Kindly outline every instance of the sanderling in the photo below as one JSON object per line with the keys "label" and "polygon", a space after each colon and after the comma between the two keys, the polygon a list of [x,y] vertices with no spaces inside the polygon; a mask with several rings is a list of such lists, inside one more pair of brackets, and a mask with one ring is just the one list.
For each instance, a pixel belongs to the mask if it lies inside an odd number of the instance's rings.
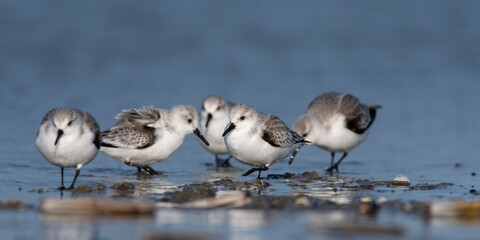
{"label": "sanderling", "polygon": [[75,176],[69,189],[73,189],[76,180],[80,172],[80,168],[94,159],[98,152],[101,140],[99,126],[96,120],[88,113],[72,108],[54,108],[48,112],[43,118],[40,128],[37,134],[36,145],[39,151],[44,157],[50,163],[61,168],[61,183],[60,190],[64,190],[63,176],[64,168],[76,168]]}
{"label": "sanderling", "polygon": [[[338,166],[351,150],[361,143],[365,139],[369,132],[369,128],[373,122],[376,116],[376,109],[380,108],[380,105],[376,105],[368,106],[360,103],[359,99],[352,95],[332,92],[317,96],[310,104],[306,114],[302,116],[294,123],[293,130],[309,141],[313,144],[327,151],[331,152],[331,165],[326,171],[338,170]],[[334,160],[335,152],[343,152],[343,156],[334,165]],[[292,162],[296,151],[292,156],[290,162]]]}
{"label": "sanderling", "polygon": [[229,154],[228,150],[225,145],[225,142],[222,136],[223,130],[224,132],[226,125],[230,122],[229,117],[231,110],[235,104],[227,101],[222,98],[218,96],[207,96],[203,101],[202,105],[202,109],[199,129],[204,135],[207,140],[210,144],[209,146],[205,145],[202,140],[200,141],[207,150],[215,155],[216,165],[218,167],[226,167],[230,166],[229,162],[230,156],[226,159],[222,159],[217,155],[224,155]]}
{"label": "sanderling", "polygon": [[234,158],[242,163],[257,167],[250,169],[241,176],[247,176],[255,171],[259,171],[258,178],[260,178],[261,170],[268,170],[269,166],[293,153],[293,151],[307,143],[304,138],[288,128],[278,117],[257,111],[253,107],[244,104],[234,105],[230,115],[230,122],[223,134],[227,148]]}
{"label": "sanderling", "polygon": [[198,114],[193,106],[177,105],[168,110],[157,109],[153,107],[145,107],[142,109],[130,109],[124,110],[115,117],[120,120],[110,128],[102,132],[103,140],[101,146],[101,151],[113,158],[123,162],[128,165],[137,167],[138,171],[144,170],[151,174],[159,173],[149,166],[149,165],[166,159],[179,148],[187,134],[194,133],[207,145],[210,145],[197,128],[198,122]]}

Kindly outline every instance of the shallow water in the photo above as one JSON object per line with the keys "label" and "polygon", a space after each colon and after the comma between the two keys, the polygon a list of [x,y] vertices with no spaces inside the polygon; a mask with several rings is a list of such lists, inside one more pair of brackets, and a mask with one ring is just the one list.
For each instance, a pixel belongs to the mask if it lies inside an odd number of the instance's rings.
{"label": "shallow water", "polygon": [[[477,153],[478,138],[480,73],[480,18],[475,10],[480,7],[478,2],[425,1],[417,3],[372,1],[283,2],[257,1],[229,2],[217,1],[201,2],[146,2],[108,1],[92,4],[80,2],[68,3],[3,1],[0,5],[0,121],[0,155],[3,166],[0,170],[0,201],[16,198],[37,206],[42,198],[59,197],[59,169],[47,163],[35,149],[34,140],[41,118],[52,107],[71,106],[90,112],[104,129],[115,123],[114,116],[123,109],[148,105],[165,108],[178,104],[192,104],[199,110],[203,97],[218,94],[234,102],[251,104],[259,110],[277,115],[289,126],[305,111],[308,104],[316,95],[328,91],[348,92],[357,96],[366,104],[382,104],[367,140],[354,150],[340,166],[339,176],[358,179],[389,180],[400,174],[407,176],[413,184],[450,182],[455,185],[444,189],[425,191],[369,191],[340,196],[423,201],[456,199],[479,200],[468,190],[480,188],[480,178],[470,173],[480,173]],[[352,238],[348,235],[312,230],[318,219],[356,219],[346,213],[272,212],[221,209],[210,211],[161,210],[151,220],[120,220],[98,219],[85,221],[46,219],[35,211],[1,211],[0,233],[8,238],[66,238],[70,235],[83,239],[100,239],[139,238],[152,231],[175,231],[188,229],[235,239],[246,234],[252,238],[290,238],[297,237]],[[135,174],[136,169],[119,163],[102,153],[82,170],[77,185],[101,182],[110,185],[123,180],[145,186],[154,198],[187,183],[217,180],[226,176],[238,180],[253,181],[255,176],[239,177],[249,167],[233,162],[238,169],[226,172],[204,165],[215,160],[192,136],[188,136],[184,144],[166,161],[152,166],[166,175],[146,179]],[[434,239],[471,238],[478,235],[475,225],[435,219],[426,221],[416,216],[382,211],[372,222],[397,225],[406,229],[407,233],[398,237]],[[304,147],[290,167],[286,159],[273,166],[266,174],[300,173],[313,170],[320,172],[329,164],[330,154],[314,147]],[[292,188],[280,180],[269,180],[273,185],[261,194],[286,195],[296,193],[332,197],[330,189],[323,191],[321,184],[310,183],[307,189]],[[67,183],[75,172],[70,168],[66,173]],[[28,190],[44,188],[49,191],[41,194]]]}

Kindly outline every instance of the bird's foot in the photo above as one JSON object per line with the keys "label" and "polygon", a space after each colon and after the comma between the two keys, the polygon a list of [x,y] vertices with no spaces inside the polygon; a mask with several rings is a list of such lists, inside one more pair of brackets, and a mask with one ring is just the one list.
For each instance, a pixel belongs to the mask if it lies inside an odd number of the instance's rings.
{"label": "bird's foot", "polygon": [[253,168],[249,170],[243,174],[241,175],[243,176],[247,176],[251,174],[256,171],[259,171],[259,174],[257,178],[258,178],[259,180],[261,171],[264,171],[270,169],[267,167],[260,167],[258,168]]}
{"label": "bird's foot", "polygon": [[232,167],[232,166],[229,162],[229,160],[233,157],[231,156],[227,157],[229,158],[223,159],[216,157],[216,167],[219,168],[225,168]]}
{"label": "bird's foot", "polygon": [[334,169],[335,169],[337,173],[339,172],[338,167],[338,165],[333,165],[335,166],[332,166],[328,168],[325,169],[326,172],[328,172],[332,173]]}
{"label": "bird's foot", "polygon": [[160,173],[149,166],[145,166],[147,167],[143,167],[144,170],[148,172],[148,173],[153,175],[153,174],[157,175],[155,174],[160,174]]}

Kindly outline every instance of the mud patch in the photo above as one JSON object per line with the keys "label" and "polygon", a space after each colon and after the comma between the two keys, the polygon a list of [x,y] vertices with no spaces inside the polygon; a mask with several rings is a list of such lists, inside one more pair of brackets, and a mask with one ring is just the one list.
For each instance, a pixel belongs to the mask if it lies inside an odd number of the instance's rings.
{"label": "mud patch", "polygon": [[132,183],[126,182],[120,182],[115,184],[110,188],[112,188],[118,191],[129,191],[134,189],[135,187],[136,186]]}
{"label": "mud patch", "polygon": [[443,183],[433,184],[421,184],[411,185],[411,183],[406,181],[397,181],[393,180],[387,181],[373,181],[364,179],[362,180],[356,180],[354,181],[358,184],[358,188],[361,189],[373,190],[375,186],[380,186],[396,188],[400,187],[400,188],[404,187],[409,190],[430,190],[445,189],[449,187],[454,185],[453,183],[441,182]]}
{"label": "mud patch", "polygon": [[412,190],[430,190],[445,189],[449,187],[455,185],[452,183],[440,183],[438,184],[418,184],[414,186],[410,186],[409,189]]}
{"label": "mud patch", "polygon": [[328,177],[327,176],[323,176],[319,174],[319,173],[315,171],[310,171],[312,172],[305,172],[301,175],[303,176],[308,180],[319,180],[324,181],[328,179]]}
{"label": "mud patch", "polygon": [[48,189],[44,188],[40,188],[38,189],[31,189],[27,192],[31,193],[35,192],[40,194],[44,193],[48,193],[49,191]]}
{"label": "mud patch", "polygon": [[271,184],[267,181],[263,179],[257,179],[253,182],[249,182],[245,181],[246,182],[235,181],[229,178],[223,178],[220,180],[212,182],[213,185],[218,186],[224,186],[228,188],[230,190],[239,190],[243,191],[254,190],[261,190],[269,187]]}
{"label": "mud patch", "polygon": [[0,202],[0,209],[9,209],[11,210],[22,209],[26,207],[26,204],[22,202],[22,201],[18,199],[12,198],[5,202]]}
{"label": "mud patch", "polygon": [[92,184],[92,189],[95,190],[100,191],[104,191],[106,187],[106,185],[102,183],[97,183],[93,185]]}
{"label": "mud patch", "polygon": [[92,192],[92,187],[91,187],[87,185],[81,185],[79,186],[73,190],[74,193],[79,194],[84,193],[88,193]]}
{"label": "mud patch", "polygon": [[214,197],[216,193],[216,190],[211,183],[207,182],[203,182],[205,183],[193,184],[185,185],[181,187],[180,186],[181,190],[173,192],[169,192],[165,194],[165,197],[161,200],[165,202],[182,203],[188,202],[205,198]]}
{"label": "mud patch", "polygon": [[133,183],[127,182],[120,182],[115,184],[110,188],[112,188],[116,190],[113,196],[114,197],[132,197],[134,193],[135,186]]}

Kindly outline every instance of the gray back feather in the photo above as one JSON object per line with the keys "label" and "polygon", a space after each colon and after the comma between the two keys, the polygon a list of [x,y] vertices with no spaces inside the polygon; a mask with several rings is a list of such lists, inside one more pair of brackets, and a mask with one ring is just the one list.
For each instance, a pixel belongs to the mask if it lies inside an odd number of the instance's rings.
{"label": "gray back feather", "polygon": [[95,135],[94,141],[93,142],[97,148],[101,148],[100,147],[102,141],[102,138],[99,125],[97,121],[93,118],[94,117],[87,112],[84,112],[85,116],[85,123]]}
{"label": "gray back feather", "polygon": [[155,129],[146,125],[153,123],[161,118],[160,111],[152,107],[145,107],[141,109],[128,109],[124,110],[119,114],[116,117],[119,121],[109,129],[102,132],[103,141],[102,146],[107,147],[134,148],[140,149],[151,146],[155,141]]}
{"label": "gray back feather", "polygon": [[273,146],[278,147],[287,147],[291,145],[297,143],[302,142],[305,140],[295,132],[291,130],[276,116],[262,113],[261,112],[263,121],[266,127],[263,133],[262,138],[266,141]]}
{"label": "gray back feather", "polygon": [[369,107],[361,103],[357,97],[349,94],[344,94],[333,92],[318,95],[310,104],[307,113],[315,116],[322,122],[331,117],[333,114],[340,113],[344,115],[346,119],[346,127],[357,133],[362,133],[366,131],[373,121]]}
{"label": "gray back feather", "polygon": [[141,149],[146,148],[154,144],[155,140],[155,129],[144,126],[135,125],[131,125],[123,128],[119,128],[111,129],[102,132],[103,141],[102,146],[106,146],[120,148],[124,148]]}

